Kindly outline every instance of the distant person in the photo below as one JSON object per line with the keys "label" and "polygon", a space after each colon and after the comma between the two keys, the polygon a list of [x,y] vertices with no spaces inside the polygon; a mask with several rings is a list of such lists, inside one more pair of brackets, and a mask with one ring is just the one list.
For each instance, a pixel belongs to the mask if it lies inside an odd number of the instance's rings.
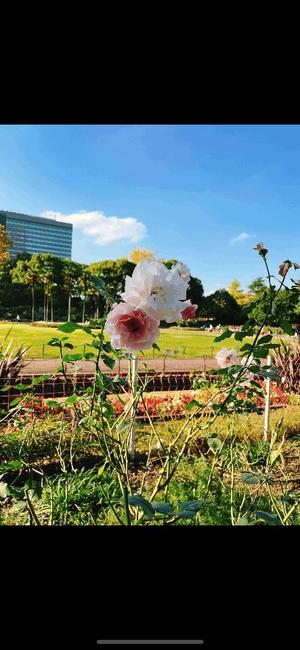
{"label": "distant person", "polygon": [[213,330],[213,326],[211,323],[209,326],[209,331],[212,332]]}
{"label": "distant person", "polygon": [[17,322],[20,322],[20,316],[21,315],[17,314],[16,319]]}

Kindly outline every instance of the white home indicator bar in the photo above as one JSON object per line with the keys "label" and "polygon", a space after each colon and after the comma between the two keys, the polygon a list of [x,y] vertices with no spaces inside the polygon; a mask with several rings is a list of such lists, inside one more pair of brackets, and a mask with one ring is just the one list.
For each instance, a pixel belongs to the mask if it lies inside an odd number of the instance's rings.
{"label": "white home indicator bar", "polygon": [[204,644],[204,640],[201,639],[197,640],[152,640],[146,639],[148,640],[97,640],[97,644],[103,645],[126,644],[130,645],[135,644],[147,644],[158,645],[167,644],[174,645],[172,644],[191,645],[200,645]]}

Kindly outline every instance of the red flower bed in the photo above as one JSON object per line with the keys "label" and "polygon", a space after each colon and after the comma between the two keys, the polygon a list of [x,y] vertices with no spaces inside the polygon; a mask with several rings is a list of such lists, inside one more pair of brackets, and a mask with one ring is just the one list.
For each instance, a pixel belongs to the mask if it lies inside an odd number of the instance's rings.
{"label": "red flower bed", "polygon": [[[277,383],[276,381],[271,382],[270,399],[270,405],[273,406],[278,405],[282,405],[286,404],[288,400],[288,396]],[[257,395],[254,400],[255,404],[260,407],[264,406],[265,401],[264,397],[261,397]],[[265,391],[265,384],[264,380],[257,380],[260,384]],[[239,399],[247,398],[245,394],[241,392],[239,395]]]}
{"label": "red flower bed", "polygon": [[[137,417],[147,417],[147,410],[151,417],[180,417],[186,415],[186,406],[194,399],[198,399],[201,403],[205,403],[213,396],[214,392],[211,388],[207,388],[195,395],[178,393],[174,395],[149,397],[144,396],[144,403],[140,401],[136,413]],[[287,404],[288,395],[284,393],[279,385],[275,382],[271,382],[271,387],[270,402],[271,406]],[[122,396],[123,405],[116,397],[112,397],[112,403],[117,417],[127,408],[129,397]],[[264,397],[256,396],[252,398],[256,406],[263,407],[265,402]],[[214,403],[222,403],[226,396],[226,391],[218,396]],[[238,394],[239,399],[247,399],[246,393],[242,392]],[[264,381],[259,381],[263,389],[265,388]]]}
{"label": "red flower bed", "polygon": [[30,409],[34,416],[39,419],[43,419],[46,415],[50,414],[54,415],[66,410],[63,405],[55,407],[48,406],[43,398],[37,400],[31,400],[22,404],[22,410]]}

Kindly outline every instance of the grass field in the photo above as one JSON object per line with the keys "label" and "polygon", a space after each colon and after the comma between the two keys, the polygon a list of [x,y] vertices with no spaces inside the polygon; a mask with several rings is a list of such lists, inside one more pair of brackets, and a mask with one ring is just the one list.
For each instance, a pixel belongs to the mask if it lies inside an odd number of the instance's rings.
{"label": "grass field", "polygon": [[[180,358],[190,357],[192,358],[203,357],[213,357],[219,349],[225,346],[231,348],[239,349],[243,343],[234,340],[234,338],[217,343],[214,342],[214,335],[200,331],[187,331],[175,328],[163,329],[157,342],[160,348],[160,352],[155,351],[155,357],[162,356],[167,349],[169,356]],[[0,346],[5,336],[9,333],[8,340],[13,339],[14,346],[26,345],[31,346],[27,352],[26,357],[32,359],[43,358],[56,358],[58,354],[57,348],[51,347],[47,345],[48,341],[55,336],[65,336],[54,327],[32,326],[28,324],[17,323],[12,325],[7,323],[2,323],[0,326]],[[69,336],[69,341],[76,346],[75,352],[81,353],[85,344],[91,342],[91,337],[87,334],[78,330]],[[153,357],[153,350],[145,351],[145,357]]]}

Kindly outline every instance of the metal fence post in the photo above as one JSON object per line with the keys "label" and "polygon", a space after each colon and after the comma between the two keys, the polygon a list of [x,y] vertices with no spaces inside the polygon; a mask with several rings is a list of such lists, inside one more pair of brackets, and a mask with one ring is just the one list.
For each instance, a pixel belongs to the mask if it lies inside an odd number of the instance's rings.
{"label": "metal fence post", "polygon": [[[268,378],[266,381],[265,405],[264,422],[264,438],[263,436],[264,441],[268,441],[269,427],[270,405],[270,390],[271,380]],[[271,364],[271,358],[270,354],[267,358],[267,365],[270,366]]]}

